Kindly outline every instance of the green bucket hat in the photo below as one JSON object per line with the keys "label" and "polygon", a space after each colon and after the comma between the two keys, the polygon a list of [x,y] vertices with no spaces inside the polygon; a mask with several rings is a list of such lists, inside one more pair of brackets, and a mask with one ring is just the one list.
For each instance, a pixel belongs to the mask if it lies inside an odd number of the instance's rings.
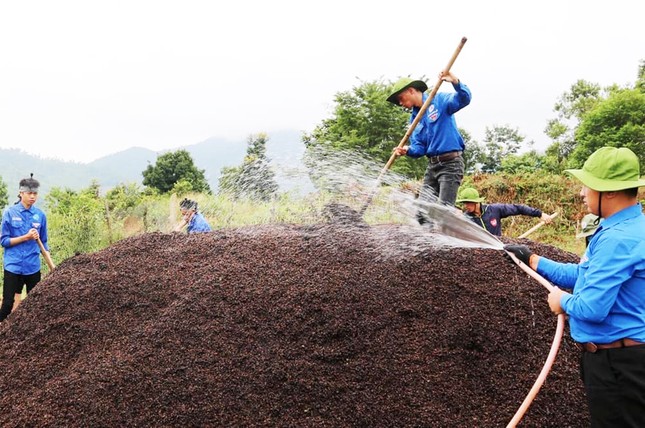
{"label": "green bucket hat", "polygon": [[459,194],[459,196],[455,203],[471,202],[478,203],[484,202],[485,198],[479,196],[478,191],[474,188],[464,188]]}
{"label": "green bucket hat", "polygon": [[645,180],[640,179],[639,159],[630,149],[626,148],[606,147],[602,147],[594,152],[585,162],[582,169],[570,169],[564,170],[579,180],[587,187],[596,191],[615,191],[645,186]]}
{"label": "green bucket hat", "polygon": [[599,219],[597,215],[591,214],[586,214],[581,221],[581,233],[576,234],[576,238],[581,238],[589,236],[594,234],[599,225]]}
{"label": "green bucket hat", "polygon": [[415,80],[405,77],[398,80],[394,85],[393,92],[386,100],[396,105],[399,105],[398,95],[405,90],[410,87],[412,87],[424,93],[428,88],[427,84],[420,80]]}

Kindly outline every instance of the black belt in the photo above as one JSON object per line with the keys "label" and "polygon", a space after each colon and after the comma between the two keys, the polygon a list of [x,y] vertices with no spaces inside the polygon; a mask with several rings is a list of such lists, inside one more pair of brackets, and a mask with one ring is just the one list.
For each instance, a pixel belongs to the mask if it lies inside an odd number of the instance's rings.
{"label": "black belt", "polygon": [[580,350],[586,352],[594,353],[599,350],[620,348],[627,347],[637,346],[641,345],[645,345],[645,342],[639,342],[628,338],[624,338],[610,343],[602,344],[596,344],[592,342],[582,343],[575,343],[576,347]]}
{"label": "black belt", "polygon": [[450,151],[452,152],[448,152],[435,156],[429,156],[429,161],[433,164],[445,162],[452,160],[458,157],[462,154],[462,151]]}

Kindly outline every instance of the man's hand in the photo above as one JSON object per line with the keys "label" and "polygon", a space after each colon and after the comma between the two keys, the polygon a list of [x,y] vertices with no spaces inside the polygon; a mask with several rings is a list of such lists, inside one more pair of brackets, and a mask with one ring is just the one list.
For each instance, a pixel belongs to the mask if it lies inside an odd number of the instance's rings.
{"label": "man's hand", "polygon": [[533,253],[530,250],[526,245],[518,245],[510,244],[504,246],[504,250],[508,252],[513,254],[514,256],[525,264],[530,267],[530,258]]}
{"label": "man's hand", "polygon": [[546,224],[550,224],[552,221],[553,220],[551,216],[545,213],[543,213],[540,219]]}
{"label": "man's hand", "polygon": [[550,292],[548,296],[548,303],[551,310],[554,314],[558,315],[564,313],[564,311],[561,306],[560,303],[562,295],[569,294],[560,289],[561,288],[554,287],[553,291]]}
{"label": "man's hand", "polygon": [[398,146],[393,149],[393,152],[396,153],[397,156],[402,156],[406,155],[408,150],[409,146],[405,145],[401,147],[398,147]]}

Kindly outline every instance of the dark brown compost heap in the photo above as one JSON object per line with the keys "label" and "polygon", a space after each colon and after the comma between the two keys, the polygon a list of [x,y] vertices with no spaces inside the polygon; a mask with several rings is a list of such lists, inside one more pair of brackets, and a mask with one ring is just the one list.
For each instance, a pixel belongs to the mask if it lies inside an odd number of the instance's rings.
{"label": "dark brown compost heap", "polygon": [[[407,246],[412,226],[351,227],[334,223],[312,226],[258,226],[194,235],[153,233],[125,240],[97,253],[70,258],[44,279],[17,311],[1,324],[0,427],[155,426],[408,427],[504,427],[513,417],[541,370],[553,340],[557,318],[548,310],[546,289],[519,269],[499,250],[427,247],[413,251]],[[520,425],[528,427],[588,427],[584,396],[577,368],[578,353],[566,332],[553,370]],[[576,262],[576,256],[532,241],[521,240],[541,254],[562,261]]]}

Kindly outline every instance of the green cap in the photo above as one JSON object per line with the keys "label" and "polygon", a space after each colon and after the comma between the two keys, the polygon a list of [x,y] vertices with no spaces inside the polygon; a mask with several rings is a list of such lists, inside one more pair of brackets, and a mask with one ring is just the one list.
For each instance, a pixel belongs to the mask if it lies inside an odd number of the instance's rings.
{"label": "green cap", "polygon": [[599,220],[598,216],[590,213],[590,214],[585,215],[581,221],[581,232],[576,235],[576,238],[581,238],[589,236],[594,234],[599,225]]}
{"label": "green cap", "polygon": [[478,191],[474,188],[469,187],[463,189],[459,194],[458,198],[455,203],[470,202],[479,203],[484,202],[485,198],[479,196]]}
{"label": "green cap", "polygon": [[606,147],[602,147],[594,152],[585,162],[582,169],[570,169],[564,170],[580,180],[587,187],[596,191],[615,191],[645,186],[645,180],[640,179],[639,159],[630,149],[626,148]]}
{"label": "green cap", "polygon": [[386,100],[394,104],[399,105],[399,101],[398,98],[399,94],[408,88],[412,87],[424,93],[428,88],[427,84],[420,80],[414,80],[408,77],[405,77],[398,80],[394,85],[393,92]]}

